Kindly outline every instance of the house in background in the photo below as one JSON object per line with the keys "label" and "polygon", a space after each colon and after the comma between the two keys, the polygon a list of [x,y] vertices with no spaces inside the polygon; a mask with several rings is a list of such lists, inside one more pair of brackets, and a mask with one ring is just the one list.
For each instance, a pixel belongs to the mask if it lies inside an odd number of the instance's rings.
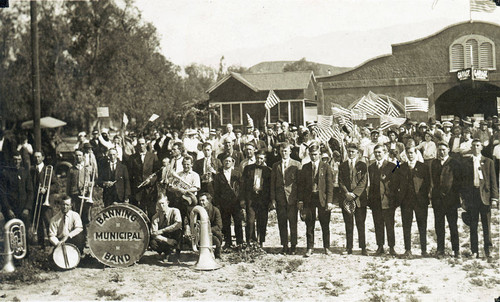
{"label": "house in background", "polygon": [[[219,127],[231,123],[237,128],[243,128],[248,124],[247,113],[252,117],[255,127],[263,129],[265,125],[264,120],[268,123],[274,123],[280,119],[296,125],[305,125],[306,120],[316,120],[317,112],[316,80],[312,71],[302,71],[300,72],[262,73],[230,73],[213,85],[207,92],[209,96],[209,107],[217,107],[218,117],[212,117],[212,127]],[[280,98],[280,103],[269,110],[265,109],[265,102],[271,89]]]}

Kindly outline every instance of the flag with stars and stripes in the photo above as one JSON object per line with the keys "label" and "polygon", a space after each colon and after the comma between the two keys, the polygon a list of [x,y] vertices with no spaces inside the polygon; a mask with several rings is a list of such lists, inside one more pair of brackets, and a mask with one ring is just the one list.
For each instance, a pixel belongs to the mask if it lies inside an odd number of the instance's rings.
{"label": "flag with stars and stripes", "polygon": [[269,110],[271,108],[278,104],[280,101],[279,97],[277,96],[273,90],[270,90],[268,96],[266,100],[265,107],[265,108]]}

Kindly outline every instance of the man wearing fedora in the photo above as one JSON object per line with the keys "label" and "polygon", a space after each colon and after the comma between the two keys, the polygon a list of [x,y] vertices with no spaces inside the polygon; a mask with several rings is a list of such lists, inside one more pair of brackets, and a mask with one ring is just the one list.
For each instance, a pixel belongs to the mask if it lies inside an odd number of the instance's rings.
{"label": "man wearing fedora", "polygon": [[490,243],[490,226],[488,222],[488,214],[490,213],[493,202],[498,202],[498,185],[493,161],[490,159],[481,155],[483,145],[481,141],[477,138],[472,141],[472,156],[464,159],[463,166],[463,180],[461,194],[465,207],[470,216],[470,231],[471,251],[476,258],[479,258],[478,249],[478,233],[477,229],[480,217],[482,223],[484,246],[484,253],[485,257],[490,257],[490,253],[489,249]]}
{"label": "man wearing fedora", "polygon": [[482,120],[479,124],[480,126],[478,130],[474,133],[473,138],[479,140],[483,146],[482,153],[485,156],[491,158],[491,156],[493,149],[491,145],[491,140],[492,136],[488,128],[488,125],[486,121]]}

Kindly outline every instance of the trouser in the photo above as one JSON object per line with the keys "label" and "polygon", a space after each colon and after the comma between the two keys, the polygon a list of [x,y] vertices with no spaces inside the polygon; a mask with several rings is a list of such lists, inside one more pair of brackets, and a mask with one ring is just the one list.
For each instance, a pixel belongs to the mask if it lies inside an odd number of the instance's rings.
{"label": "trouser", "polygon": [[355,220],[358,233],[359,244],[359,248],[366,249],[365,227],[365,223],[367,211],[367,207],[365,206],[363,207],[356,207],[355,212],[352,214],[348,213],[342,206],[342,212],[345,225],[347,242],[347,249],[353,249],[353,238],[354,220]]}
{"label": "trouser", "polygon": [[189,222],[190,217],[189,217],[191,210],[195,207],[190,205],[189,205],[187,201],[182,198],[182,196],[174,197],[174,202],[172,203],[172,207],[179,209],[180,215],[181,213],[182,224],[182,228],[185,229],[187,225],[189,225],[190,220]]}
{"label": "trouser", "polygon": [[45,238],[49,233],[50,221],[53,215],[53,212],[51,207],[42,205],[40,213],[40,218],[37,231],[37,236],[38,244],[42,246],[43,248],[45,245]]}
{"label": "trouser", "polygon": [[222,242],[222,236],[221,236],[218,234],[212,233],[212,244],[215,245],[215,249],[214,254],[217,255],[215,256],[220,255],[221,246]]}
{"label": "trouser", "polygon": [[242,217],[239,205],[234,204],[232,205],[228,205],[220,208],[221,215],[223,227],[222,226],[222,231],[224,238],[224,242],[230,247],[232,243],[231,230],[231,217],[234,222],[234,229],[236,237],[236,244],[241,245],[243,242]]}
{"label": "trouser", "polygon": [[451,240],[453,252],[459,252],[459,241],[457,221],[458,217],[458,212],[456,207],[446,209],[440,208],[434,208],[435,225],[435,229],[437,238],[437,252],[444,252],[445,244],[445,217],[446,217],[450,231]]}
{"label": "trouser", "polygon": [[280,236],[280,241],[283,246],[288,246],[288,225],[290,229],[290,243],[293,248],[297,245],[297,232],[298,210],[296,204],[289,204],[284,200],[279,202],[276,209],[277,213],[278,225]]}
{"label": "trouser", "polygon": [[395,244],[394,222],[395,208],[384,209],[378,208],[373,208],[372,211],[375,229],[377,245],[380,247],[384,245],[384,228],[387,234],[387,238],[389,247],[394,248]]}
{"label": "trouser", "polygon": [[315,192],[317,193],[312,193],[311,199],[311,203],[307,205],[304,209],[306,217],[305,219],[306,225],[306,229],[307,249],[311,249],[314,248],[314,233],[316,218],[316,208],[318,212],[318,219],[320,223],[322,231],[323,245],[324,248],[330,248],[330,234],[329,225],[331,213],[326,207],[321,206],[319,199],[319,193]]}
{"label": "trouser", "polygon": [[[247,243],[251,241],[257,241],[261,243],[265,242],[265,238],[267,229],[268,215],[268,207],[262,197],[262,193],[252,193],[251,198],[247,201],[246,208],[247,218],[246,223],[245,232]],[[255,229],[255,223],[258,226]],[[255,230],[257,231],[257,235],[255,234]]]}
{"label": "trouser", "polygon": [[159,253],[164,253],[168,254],[174,249],[176,249],[179,254],[180,252],[180,246],[182,235],[182,230],[179,229],[172,232],[163,234],[162,236],[169,239],[173,239],[177,241],[173,244],[170,244],[165,241],[161,240],[157,238],[151,238],[150,243],[150,245],[151,249]]}
{"label": "trouser", "polygon": [[427,228],[428,206],[401,206],[402,223],[403,227],[404,239],[405,250],[411,250],[411,231],[413,219],[413,213],[415,212],[416,219],[419,232],[420,246],[422,251],[426,251],[426,246],[427,242],[426,237]]}
{"label": "trouser", "polygon": [[470,233],[471,249],[472,253],[478,253],[478,231],[479,217],[481,220],[483,231],[483,238],[484,250],[489,253],[490,235],[490,226],[488,222],[488,215],[490,212],[491,207],[482,203],[480,192],[478,188],[474,188],[472,192],[472,202],[473,206],[469,207],[467,210],[470,214],[471,218],[470,227]]}

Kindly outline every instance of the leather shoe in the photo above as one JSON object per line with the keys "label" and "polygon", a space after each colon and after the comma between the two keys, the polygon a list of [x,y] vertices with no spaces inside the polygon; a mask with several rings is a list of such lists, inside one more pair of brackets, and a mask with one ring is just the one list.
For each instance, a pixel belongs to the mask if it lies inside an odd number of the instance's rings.
{"label": "leather shoe", "polygon": [[351,248],[347,249],[347,254],[351,255],[353,252]]}
{"label": "leather shoe", "polygon": [[296,255],[296,247],[294,246],[292,246],[289,251],[289,254],[292,255]]}
{"label": "leather shoe", "polygon": [[436,258],[439,259],[443,259],[445,256],[444,251],[438,251],[436,254]]}
{"label": "leather shoe", "polygon": [[403,258],[410,259],[414,258],[412,256],[411,250],[406,250],[404,254],[403,253]]}
{"label": "leather shoe", "polygon": [[332,254],[330,250],[328,248],[324,248],[324,251],[325,255],[331,255]]}
{"label": "leather shoe", "polygon": [[425,257],[429,257],[429,253],[428,255],[427,251],[423,250],[421,252],[421,256],[425,258]]}
{"label": "leather shoe", "polygon": [[375,254],[375,255],[379,256],[383,254],[384,254],[384,250],[383,246],[379,246]]}
{"label": "leather shoe", "polygon": [[368,255],[366,248],[362,248],[361,253],[361,255],[365,256],[369,256]]}
{"label": "leather shoe", "polygon": [[488,248],[487,250],[485,250],[484,254],[486,258],[491,258],[492,256],[491,257],[490,252]]}
{"label": "leather shoe", "polygon": [[288,255],[288,250],[289,250],[287,246],[283,246],[282,251],[281,249],[280,254],[286,255],[287,253]]}
{"label": "leather shoe", "polygon": [[460,253],[459,251],[454,251],[454,258],[458,258],[456,259],[461,258]]}
{"label": "leather shoe", "polygon": [[312,255],[313,251],[312,249],[307,249],[306,253],[305,253],[304,257],[310,257]]}
{"label": "leather shoe", "polygon": [[472,259],[473,258],[479,259],[480,258],[479,253],[475,252],[477,253],[473,253],[472,255]]}

